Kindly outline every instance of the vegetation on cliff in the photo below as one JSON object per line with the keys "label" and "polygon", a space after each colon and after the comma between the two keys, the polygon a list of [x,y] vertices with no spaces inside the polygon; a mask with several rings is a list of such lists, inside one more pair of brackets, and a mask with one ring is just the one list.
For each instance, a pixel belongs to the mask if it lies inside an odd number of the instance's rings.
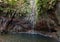
{"label": "vegetation on cliff", "polygon": [[37,13],[37,15],[38,19],[37,17],[38,20],[36,24],[37,28],[36,26],[36,29],[41,30],[49,31],[54,30],[55,31],[54,27],[55,29],[55,24],[58,25],[59,25],[59,22],[56,15],[55,10],[56,12],[56,7],[58,0],[36,0]]}
{"label": "vegetation on cliff", "polygon": [[[15,17],[21,17],[21,16],[26,16],[26,14],[30,13],[32,11],[30,9],[29,1],[26,0],[2,0],[2,2],[0,2],[0,12],[1,14],[0,14],[0,17],[2,15],[2,16],[11,17],[13,14],[14,11],[16,10],[16,14],[15,14]],[[3,14],[3,15],[2,14]]]}
{"label": "vegetation on cliff", "polygon": [[36,0],[36,4],[37,8],[38,16],[42,15],[47,14],[47,11],[51,9],[55,9],[57,1],[58,0]]}

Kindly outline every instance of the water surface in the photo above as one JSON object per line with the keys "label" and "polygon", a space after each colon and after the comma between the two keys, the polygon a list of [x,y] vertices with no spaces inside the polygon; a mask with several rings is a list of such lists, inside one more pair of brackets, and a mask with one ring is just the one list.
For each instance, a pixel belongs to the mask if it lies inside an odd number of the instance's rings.
{"label": "water surface", "polygon": [[43,35],[35,34],[28,34],[24,33],[18,34],[19,33],[15,34],[12,34],[0,35],[0,42],[59,42],[57,40],[47,37],[41,36]]}

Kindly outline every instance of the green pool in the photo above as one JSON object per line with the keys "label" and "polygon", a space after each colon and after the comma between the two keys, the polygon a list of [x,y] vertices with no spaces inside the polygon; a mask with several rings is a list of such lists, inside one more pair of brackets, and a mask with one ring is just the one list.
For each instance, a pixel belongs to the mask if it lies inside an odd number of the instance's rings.
{"label": "green pool", "polygon": [[21,33],[22,34],[15,33],[17,34],[12,34],[0,35],[0,42],[58,42],[58,41],[51,38],[42,36],[42,35],[37,34],[33,34]]}

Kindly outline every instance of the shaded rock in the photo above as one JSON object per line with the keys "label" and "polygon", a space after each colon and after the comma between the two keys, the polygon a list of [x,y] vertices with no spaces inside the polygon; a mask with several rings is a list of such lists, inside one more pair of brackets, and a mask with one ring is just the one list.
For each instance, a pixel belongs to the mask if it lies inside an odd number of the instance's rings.
{"label": "shaded rock", "polygon": [[[9,25],[7,27],[9,28],[7,30],[9,31],[21,32],[25,32],[29,30],[31,30],[31,28],[32,28],[30,23],[27,21],[23,19],[15,19],[15,17],[11,23],[9,23]],[[2,17],[1,18],[2,20],[0,22],[1,27],[0,30],[2,27],[2,30],[0,31],[2,31],[6,30],[5,28],[7,23],[9,22],[8,21],[12,20],[10,18]]]}
{"label": "shaded rock", "polygon": [[47,23],[46,21],[42,19],[43,20],[39,20],[36,25],[36,28],[35,29],[39,31],[43,29],[44,29],[48,28]]}
{"label": "shaded rock", "polygon": [[[56,32],[54,25],[54,24],[51,20],[47,19],[50,21],[46,22],[48,21],[44,19],[42,19],[38,21],[35,28],[36,31],[40,31],[49,32]],[[48,23],[48,24],[47,25],[47,23]]]}

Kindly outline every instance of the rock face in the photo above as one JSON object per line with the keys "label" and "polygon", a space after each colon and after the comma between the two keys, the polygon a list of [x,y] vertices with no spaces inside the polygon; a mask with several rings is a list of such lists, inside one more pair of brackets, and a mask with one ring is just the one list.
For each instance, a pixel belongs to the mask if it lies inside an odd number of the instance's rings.
{"label": "rock face", "polygon": [[42,19],[43,20],[38,20],[40,21],[36,24],[36,28],[35,29],[39,31],[44,29],[48,29],[47,22],[46,21]]}
{"label": "rock face", "polygon": [[56,25],[59,25],[59,21],[55,12],[56,10],[51,9],[49,10],[48,11],[48,17],[56,23]]}
{"label": "rock face", "polygon": [[60,0],[57,5],[56,14],[58,18],[59,22],[60,25]]}
{"label": "rock face", "polygon": [[[6,30],[10,31],[19,32],[25,32],[29,30],[31,30],[31,28],[32,28],[30,23],[29,22],[24,20],[25,19],[20,20],[22,19],[13,19],[13,20],[7,27],[9,28]],[[10,19],[3,17],[1,17],[0,22],[0,31],[7,29],[6,28],[5,29],[6,25]]]}
{"label": "rock face", "polygon": [[[43,31],[46,32],[44,31],[49,32],[56,32],[54,24],[54,22],[48,19],[50,21],[46,22],[48,21],[44,19],[40,19],[42,20],[39,20],[37,24],[36,23],[36,27],[35,30],[38,31]],[[47,23],[48,23],[48,24],[47,25]]]}

